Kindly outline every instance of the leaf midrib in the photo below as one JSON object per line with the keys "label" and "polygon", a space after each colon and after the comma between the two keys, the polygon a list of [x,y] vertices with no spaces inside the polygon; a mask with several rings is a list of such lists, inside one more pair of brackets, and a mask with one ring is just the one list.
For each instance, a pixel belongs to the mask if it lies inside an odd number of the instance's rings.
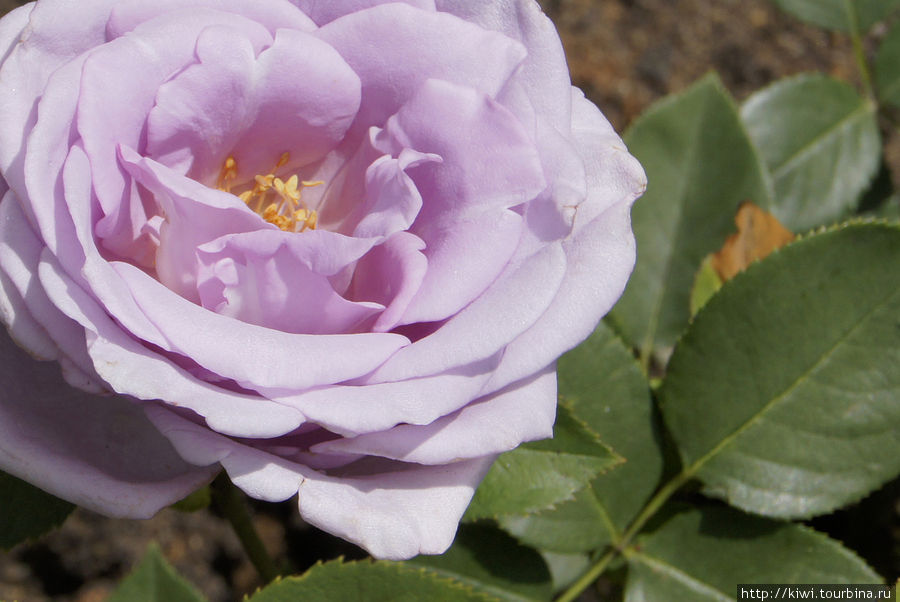
{"label": "leaf midrib", "polygon": [[649,364],[661,314],[675,254],[676,243],[682,239],[681,235],[685,212],[686,192],[694,174],[699,167],[698,162],[694,160],[701,145],[701,138],[699,134],[702,129],[703,117],[710,102],[709,97],[705,97],[703,102],[702,111],[699,111],[694,122],[690,139],[694,142],[683,156],[687,160],[681,164],[688,166],[678,188],[678,194],[674,197],[678,199],[677,208],[677,216],[672,231],[674,235],[668,238],[670,244],[666,246],[665,263],[659,281],[656,297],[648,325],[648,329],[640,348],[641,363],[646,368]]}
{"label": "leaf midrib", "polygon": [[675,580],[680,582],[693,590],[698,590],[708,594],[723,602],[732,602],[733,598],[723,593],[715,587],[660,559],[635,550],[634,548],[630,548],[626,553],[627,557],[629,561],[636,559],[641,562]]}
{"label": "leaf midrib", "polygon": [[773,179],[778,180],[809,155],[818,150],[820,143],[823,145],[827,143],[826,138],[830,138],[838,133],[858,118],[874,112],[870,102],[864,100],[852,111],[828,128],[824,130],[802,146],[785,161],[771,172]]}

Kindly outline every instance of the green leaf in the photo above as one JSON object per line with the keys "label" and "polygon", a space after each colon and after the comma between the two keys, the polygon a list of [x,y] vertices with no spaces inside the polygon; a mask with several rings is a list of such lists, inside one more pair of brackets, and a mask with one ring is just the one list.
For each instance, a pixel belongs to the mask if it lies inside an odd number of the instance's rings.
{"label": "green leaf", "polygon": [[884,102],[895,107],[900,107],[900,23],[896,23],[890,30],[882,41],[876,57],[875,68],[875,76],[879,98]]}
{"label": "green leaf", "polygon": [[299,577],[291,577],[277,580],[251,597],[249,602],[332,602],[338,600],[342,602],[418,602],[424,600],[437,600],[449,602],[488,602],[498,599],[484,593],[476,592],[469,586],[453,580],[441,577],[425,569],[411,567],[401,563],[382,561],[343,562],[339,560],[317,565]]}
{"label": "green leaf", "polygon": [[594,550],[609,543],[617,532],[606,511],[591,487],[586,487],[575,494],[574,499],[559,504],[547,510],[523,516],[508,516],[499,518],[499,523],[503,528],[525,544],[544,550],[570,554]]}
{"label": "green leaf", "polygon": [[[820,27],[842,31],[849,31],[852,23],[851,19],[856,18],[859,31],[866,32],[871,26],[887,17],[900,6],[900,0],[774,0],[775,4],[787,12],[804,21]],[[855,9],[856,14],[851,13]]]}
{"label": "green leaf", "polygon": [[771,205],[771,184],[760,160],[744,129],[732,100],[715,75],[709,75],[683,93],[665,100],[639,118],[625,136],[629,149],[641,161],[648,175],[648,190],[632,209],[632,221],[639,251],[637,264],[623,296],[610,315],[627,341],[639,349],[645,365],[655,351],[658,358],[670,347],[688,324],[690,317],[690,293],[696,272],[705,256],[719,248],[733,228],[733,218],[739,204],[748,199],[767,211]]}
{"label": "green leaf", "polygon": [[784,248],[730,280],[697,316],[669,362],[669,372],[661,390],[662,412],[682,455],[686,475],[700,477],[708,493],[746,510],[769,516],[797,518],[823,514],[860,498],[900,473],[900,237],[900,228],[894,225],[857,223],[807,237]]}
{"label": "green leaf", "polygon": [[712,255],[709,255],[702,263],[696,275],[690,298],[690,306],[691,316],[695,315],[706,303],[721,287],[723,283],[721,278],[713,267],[712,260]]}
{"label": "green leaf", "polygon": [[629,351],[605,324],[601,323],[591,337],[583,344],[560,359],[558,365],[560,394],[578,418],[582,420],[619,454],[625,458],[625,463],[594,479],[592,488],[578,492],[573,500],[559,504],[555,508],[524,517],[506,517],[501,519],[501,525],[523,542],[541,549],[570,553],[596,549],[612,542],[634,517],[657,486],[663,470],[663,456],[658,442],[659,436],[647,382]]}
{"label": "green leaf", "polygon": [[755,93],[742,106],[741,115],[750,136],[759,150],[772,174],[775,190],[775,203],[771,211],[790,229],[798,231],[833,222],[850,213],[878,170],[881,148],[874,103],[861,97],[849,84],[818,74],[806,74],[782,80]]}
{"label": "green leaf", "polygon": [[863,214],[867,217],[891,221],[900,221],[900,193],[896,193],[891,196],[880,206]]}
{"label": "green leaf", "polygon": [[453,546],[442,556],[418,556],[407,564],[424,567],[442,576],[450,577],[472,586],[478,591],[485,592],[510,602],[521,602],[537,600],[549,600],[553,593],[551,577],[548,567],[537,552],[521,545],[508,535],[488,524],[461,525]]}
{"label": "green leaf", "polygon": [[138,567],[120,583],[107,602],[200,602],[205,599],[167,563],[156,544],[152,542]]}
{"label": "green leaf", "polygon": [[466,521],[484,518],[495,518],[506,515],[523,515],[545,509],[572,498],[575,493],[585,487],[595,477],[623,460],[603,444],[595,434],[568,411],[565,406],[559,405],[553,439],[525,444],[514,450],[503,454],[498,458],[477,490],[465,516]]}
{"label": "green leaf", "polygon": [[570,586],[571,584],[588,570],[591,564],[590,556],[586,554],[563,554],[545,551],[541,551],[542,556],[549,569],[552,576],[554,594],[558,593]]}
{"label": "green leaf", "polygon": [[55,497],[7,473],[0,472],[0,544],[0,548],[8,549],[21,542],[38,536],[62,524],[75,507],[70,503]]}
{"label": "green leaf", "polygon": [[625,597],[626,602],[667,602],[673,600],[731,602],[735,601],[736,585],[740,583],[881,583],[879,576],[854,554],[839,543],[806,527],[792,523],[783,523],[749,516],[727,508],[703,508],[677,514],[652,533],[638,537],[634,545],[625,552],[629,568]]}

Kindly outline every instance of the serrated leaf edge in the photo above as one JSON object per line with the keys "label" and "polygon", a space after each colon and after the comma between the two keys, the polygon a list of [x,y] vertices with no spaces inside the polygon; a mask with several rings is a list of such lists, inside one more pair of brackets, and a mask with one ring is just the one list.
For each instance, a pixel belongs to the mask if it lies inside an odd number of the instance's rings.
{"label": "serrated leaf edge", "polygon": [[[384,560],[368,559],[352,561],[346,561],[342,555],[335,559],[327,561],[320,560],[300,575],[280,576],[268,584],[257,589],[251,596],[255,596],[270,587],[286,582],[299,583],[308,579],[313,571],[320,567],[347,566],[354,566],[381,567],[397,571],[398,574],[418,574],[426,577],[435,583],[460,591],[477,598],[481,598],[485,602],[503,602],[499,598],[479,590],[472,585],[455,578],[444,575],[425,567],[415,567],[401,562]],[[252,597],[246,594],[243,602],[252,602]]]}

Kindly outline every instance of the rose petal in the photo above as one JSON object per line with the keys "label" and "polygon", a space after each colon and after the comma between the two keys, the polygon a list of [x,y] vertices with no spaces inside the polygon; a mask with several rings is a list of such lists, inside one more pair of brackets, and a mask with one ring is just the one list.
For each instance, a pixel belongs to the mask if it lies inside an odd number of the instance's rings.
{"label": "rose petal", "polygon": [[632,200],[626,199],[611,207],[589,224],[579,228],[577,233],[564,243],[567,260],[566,275],[552,304],[536,323],[507,346],[503,361],[485,391],[496,391],[544,367],[588,337],[602,317],[610,310],[621,294],[633,267],[635,258],[635,245],[630,226],[630,208]]}
{"label": "rose petal", "polygon": [[[392,3],[349,14],[325,25],[315,34],[333,46],[362,79],[362,105],[351,132],[353,138],[360,136],[372,125],[382,125],[428,78],[441,79],[468,86],[494,97],[525,58],[527,52],[520,44],[502,35],[488,31],[447,14],[426,12],[404,4]],[[360,43],[361,40],[390,40],[388,44],[380,44],[378,52],[372,52],[369,44]]]}
{"label": "rose petal", "polygon": [[20,41],[34,8],[34,3],[30,3],[14,8],[6,13],[0,21],[0,64],[7,59],[15,47]]}
{"label": "rose petal", "polygon": [[177,71],[192,63],[197,39],[201,32],[212,26],[232,27],[259,45],[266,43],[271,37],[262,26],[237,15],[206,9],[194,9],[170,13],[140,25],[128,35],[114,40],[93,50],[85,61],[81,77],[77,111],[77,128],[91,163],[92,187],[104,215],[95,225],[94,231],[108,251],[123,257],[138,261],[152,252],[152,245],[141,231],[154,208],[145,208],[116,160],[118,145],[126,145],[141,151],[147,114],[154,105],[158,88]]}
{"label": "rose petal", "polygon": [[409,304],[420,288],[428,267],[428,261],[422,251],[425,247],[423,240],[408,232],[398,232],[382,244],[377,246],[358,262],[349,297],[378,303],[386,307],[372,327],[372,332],[388,332],[399,323]]}
{"label": "rose petal", "polygon": [[17,345],[28,351],[31,356],[38,360],[53,360],[59,358],[59,350],[44,328],[36,321],[29,311],[16,287],[5,273],[0,270],[0,317],[5,325],[9,335]]}
{"label": "rose petal", "polygon": [[202,264],[199,289],[202,305],[222,315],[283,332],[310,334],[332,334],[353,332],[385,307],[379,304],[349,301],[337,293],[328,278],[355,261],[371,246],[366,240],[349,238],[339,234],[325,231],[312,231],[300,233],[262,231],[224,237],[214,246],[209,244],[198,253]]}
{"label": "rose petal", "polygon": [[[537,196],[546,185],[537,151],[522,127],[510,112],[481,93],[443,81],[428,80],[388,123],[375,140],[376,148],[396,155],[407,147],[440,156],[443,160],[412,168],[409,172],[424,200],[424,206],[412,229],[425,243],[429,266],[421,288],[403,316],[401,323],[438,321],[452,315],[469,303],[494,281],[514,252],[521,236],[521,215],[504,209],[525,202]],[[468,262],[461,268],[459,257],[476,256],[480,260]],[[452,278],[453,286],[446,286]]]}
{"label": "rose petal", "polygon": [[55,260],[49,253],[44,252],[39,269],[40,282],[53,302],[68,316],[86,328],[89,343],[88,350],[97,372],[115,391],[145,400],[163,399],[172,406],[187,408],[204,417],[211,428],[228,435],[247,437],[273,437],[295,430],[305,418],[294,409],[251,395],[236,393],[199,380],[158,353],[145,347],[123,332],[120,327],[107,316],[102,307],[63,274]]}
{"label": "rose petal", "polygon": [[365,333],[349,335],[309,335],[285,333],[235,320],[198,306],[172,292],[144,272],[129,264],[115,262],[114,267],[130,289],[135,300],[145,314],[162,332],[172,349],[190,358],[198,364],[224,378],[231,379],[246,388],[267,387],[283,387],[298,389],[339,382],[366,374],[382,363],[398,349],[409,343],[405,336],[387,333]]}
{"label": "rose petal", "polygon": [[443,466],[421,467],[405,464],[395,464],[394,471],[364,476],[327,476],[301,465],[290,462],[215,434],[160,408],[148,408],[147,413],[163,434],[169,438],[183,457],[193,462],[219,461],[236,485],[253,497],[270,501],[283,500],[299,492],[299,509],[304,520],[335,535],[360,545],[378,558],[407,559],[420,553],[439,554],[446,550],[452,542],[459,521],[474,491],[493,461],[493,456]]}
{"label": "rose petal", "polygon": [[483,360],[448,370],[434,376],[367,385],[343,385],[321,388],[301,393],[282,390],[263,390],[264,395],[281,403],[296,408],[312,421],[338,434],[349,436],[385,430],[400,423],[417,424],[428,424],[439,418],[464,406],[477,397],[498,364],[502,353]]}
{"label": "rose petal", "polygon": [[182,498],[212,478],[216,468],[198,468],[185,463],[176,453],[172,446],[145,417],[139,406],[124,397],[90,395],[72,388],[64,382],[56,365],[36,362],[15,346],[9,338],[0,333],[0,364],[4,373],[4,392],[0,399],[0,468],[49,492],[91,510],[111,516],[135,518],[148,518],[164,507]]}
{"label": "rose petal", "polygon": [[389,155],[380,157],[369,165],[366,171],[366,181],[365,202],[360,208],[361,217],[354,229],[354,237],[379,237],[386,238],[397,232],[408,230],[417,217],[422,206],[422,197],[411,178],[407,175],[406,170],[428,162],[442,162],[440,155],[422,153],[409,149],[403,149],[396,160]]}
{"label": "rose petal", "polygon": [[320,26],[342,16],[383,4],[401,1],[419,9],[433,12],[435,8],[434,0],[294,0],[298,7]]}
{"label": "rose petal", "polygon": [[185,298],[198,303],[200,298],[197,288],[198,271],[201,265],[197,256],[197,247],[228,234],[262,230],[273,233],[277,228],[265,222],[234,195],[206,187],[191,179],[180,175],[163,165],[139,155],[130,148],[119,146],[119,158],[126,172],[153,194],[165,216],[159,230],[159,244],[155,260],[157,275],[162,283]]}
{"label": "rose petal", "polygon": [[253,22],[263,25],[274,35],[276,29],[287,28],[303,31],[313,31],[317,26],[288,0],[267,0],[263,2],[247,2],[243,0],[156,0],[150,3],[143,0],[118,0],[109,17],[106,31],[110,39],[124,35],[146,21],[181,10],[203,8],[238,14]]}
{"label": "rose petal", "polygon": [[319,160],[340,142],[356,114],[360,100],[359,78],[330,46],[306,33],[285,29],[278,30],[271,46],[258,54],[248,40],[241,44],[241,35],[230,28],[205,28],[197,42],[198,64],[189,67],[159,88],[156,105],[149,114],[147,153],[169,165],[192,163],[191,176],[212,186],[227,156],[233,156],[238,166],[238,183],[252,181],[254,175],[270,173],[284,152],[290,153],[290,162],[282,168],[289,171]]}
{"label": "rose petal", "polygon": [[553,23],[542,11],[540,5],[532,0],[498,0],[490,2],[473,2],[469,0],[436,0],[437,10],[450,13],[487,30],[496,31],[523,44],[528,51],[521,70],[514,79],[526,91],[536,111],[556,129],[564,133],[569,132],[570,114],[570,80],[564,51],[559,36]]}
{"label": "rose petal", "polygon": [[425,425],[402,424],[385,431],[329,441],[314,445],[311,449],[313,453],[374,455],[401,461],[430,465],[440,464],[505,452],[514,448],[522,442],[551,437],[556,413],[557,392],[555,366],[551,366],[536,377],[512,386],[488,398],[474,402],[462,409]]}
{"label": "rose petal", "polygon": [[566,272],[566,259],[560,243],[553,243],[533,256],[516,264],[511,264],[490,288],[468,306],[451,318],[433,334],[423,338],[397,352],[368,378],[369,383],[391,382],[445,372],[459,366],[491,356],[499,351],[536,321],[544,312],[553,300]]}
{"label": "rose petal", "polygon": [[[36,121],[36,105],[51,74],[72,58],[105,41],[105,26],[110,10],[117,0],[100,0],[89,3],[74,3],[63,0],[42,1],[39,5],[32,3],[15,12],[9,24],[11,28],[22,23],[28,10],[28,28],[22,32],[22,38],[12,49],[0,68],[0,89],[6,93],[0,94],[0,170],[21,199],[25,199],[25,184],[21,177],[24,158],[25,140]],[[67,91],[69,98],[73,97],[71,86]],[[71,26],[76,22],[80,25],[76,29]]]}
{"label": "rose petal", "polygon": [[573,104],[572,129],[575,143],[583,156],[587,186],[590,193],[589,202],[580,206],[576,228],[588,224],[609,208],[623,200],[632,201],[642,195],[646,188],[647,179],[642,167],[627,149],[608,121],[594,104],[585,98],[583,92],[577,88],[572,88]]}
{"label": "rose petal", "polygon": [[86,375],[95,378],[92,364],[86,352],[84,331],[79,325],[60,312],[50,301],[37,278],[37,271],[42,251],[44,247],[35,235],[11,192],[0,203],[0,268],[13,284],[27,308],[28,314],[37,321],[63,355]]}

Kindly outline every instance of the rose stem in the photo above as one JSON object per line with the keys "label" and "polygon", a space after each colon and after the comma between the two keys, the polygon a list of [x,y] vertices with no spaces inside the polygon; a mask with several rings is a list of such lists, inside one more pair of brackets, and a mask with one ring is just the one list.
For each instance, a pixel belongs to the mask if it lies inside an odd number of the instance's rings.
{"label": "rose stem", "polygon": [[236,487],[232,483],[224,471],[213,481],[211,489],[213,501],[216,507],[225,517],[231,525],[239,539],[249,559],[265,583],[273,581],[280,573],[264,546],[253,525],[244,494]]}

